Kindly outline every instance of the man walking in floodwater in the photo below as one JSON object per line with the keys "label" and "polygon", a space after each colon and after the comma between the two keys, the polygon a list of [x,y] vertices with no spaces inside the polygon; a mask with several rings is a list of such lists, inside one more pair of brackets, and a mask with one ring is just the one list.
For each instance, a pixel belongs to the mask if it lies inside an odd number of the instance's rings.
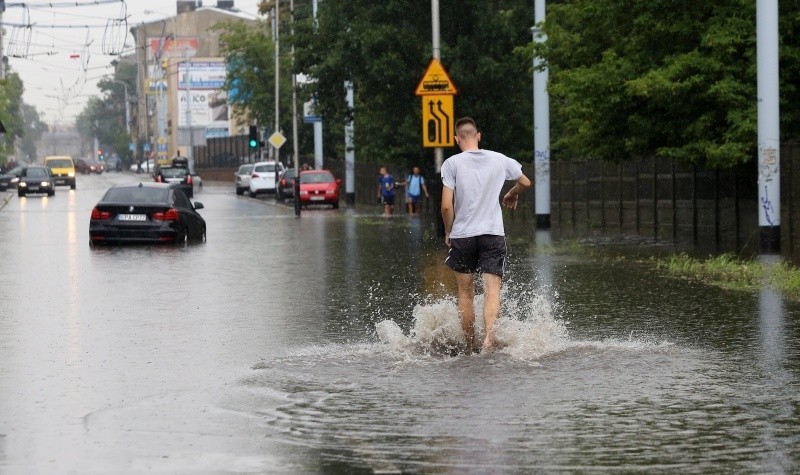
{"label": "man walking in floodwater", "polygon": [[502,198],[503,205],[510,209],[516,209],[520,193],[531,187],[531,182],[522,172],[520,163],[500,153],[478,148],[481,136],[473,119],[466,117],[458,120],[455,125],[455,140],[462,152],[447,159],[441,169],[443,187],[441,209],[445,230],[445,243],[450,247],[445,264],[455,272],[458,284],[458,311],[467,344],[467,352],[473,352],[475,314],[474,310],[475,280],[477,275],[482,273],[484,292],[484,306],[483,310],[485,334],[481,351],[490,351],[495,344],[494,325],[500,310],[500,290],[505,265],[506,249],[503,220],[499,199],[505,180],[516,180],[515,184]]}

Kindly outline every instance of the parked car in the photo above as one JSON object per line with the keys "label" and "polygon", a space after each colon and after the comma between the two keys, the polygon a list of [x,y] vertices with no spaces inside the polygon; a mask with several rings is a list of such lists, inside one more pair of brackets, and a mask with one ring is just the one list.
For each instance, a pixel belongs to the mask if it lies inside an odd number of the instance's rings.
{"label": "parked car", "polygon": [[116,155],[112,155],[106,159],[104,167],[105,171],[115,171],[119,172],[122,171],[122,159]]}
{"label": "parked car", "polygon": [[72,190],[76,190],[76,172],[74,163],[71,156],[47,156],[44,160],[44,165],[50,169],[55,179],[56,185],[68,185]]}
{"label": "parked car", "polygon": [[283,200],[294,197],[294,190],[296,173],[294,168],[290,168],[282,171],[278,179],[277,192],[277,199],[282,201]]}
{"label": "parked car", "polygon": [[251,197],[255,197],[260,193],[274,193],[276,190],[277,175],[283,170],[282,164],[271,161],[255,162],[251,175],[249,187],[249,193]]}
{"label": "parked car", "polygon": [[301,171],[299,175],[300,188],[299,193],[299,200],[302,206],[313,204],[331,204],[335,210],[339,208],[340,187],[341,179],[337,179],[329,170],[309,170],[307,171]]}
{"label": "parked car", "polygon": [[77,159],[75,164],[76,172],[84,174],[89,174],[93,173],[100,174],[104,171],[104,167],[102,163],[93,160],[85,159]]}
{"label": "parked car", "polygon": [[6,191],[10,188],[16,188],[19,181],[19,178],[23,171],[26,165],[18,165],[0,176],[0,191]]}
{"label": "parked car", "polygon": [[17,192],[19,197],[24,197],[29,194],[34,193],[46,194],[49,196],[55,196],[55,191],[56,181],[50,169],[44,166],[31,165],[24,168],[20,176],[17,186]]}
{"label": "parked car", "polygon": [[172,183],[146,183],[114,186],[108,190],[91,212],[89,228],[90,244],[163,242],[168,243],[201,242],[206,240],[206,222],[196,210],[203,209],[202,203],[197,202],[193,204],[183,192],[178,184]]}
{"label": "parked car", "polygon": [[152,173],[155,169],[155,160],[153,159],[141,162],[141,170],[138,163],[133,163],[129,168],[130,171],[135,173],[139,172],[140,173],[146,173],[148,172]]}
{"label": "parked car", "polygon": [[175,183],[183,190],[187,197],[193,198],[193,187],[194,181],[188,167],[188,160],[181,158],[174,158],[169,166],[158,165],[154,173],[154,181],[164,183]]}
{"label": "parked car", "polygon": [[198,173],[194,170],[190,169],[190,174],[192,178],[193,182],[193,184],[198,186],[201,190],[203,186],[203,184],[202,179]]}
{"label": "parked car", "polygon": [[249,190],[251,175],[255,164],[245,164],[241,165],[235,174],[235,187],[237,195],[243,195],[245,190]]}

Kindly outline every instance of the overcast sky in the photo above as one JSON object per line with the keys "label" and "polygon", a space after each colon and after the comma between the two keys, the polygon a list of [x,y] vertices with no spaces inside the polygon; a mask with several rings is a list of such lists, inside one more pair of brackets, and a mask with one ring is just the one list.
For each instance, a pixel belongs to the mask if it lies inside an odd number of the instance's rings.
{"label": "overcast sky", "polygon": [[[93,0],[34,0],[25,3],[30,8],[12,7],[9,2],[3,18],[3,52],[8,58],[10,68],[19,74],[25,87],[24,100],[37,108],[43,121],[49,124],[71,124],[83,108],[88,98],[100,94],[96,84],[99,79],[114,72],[110,62],[116,57],[104,53],[118,51],[131,52],[134,40],[129,32],[130,26],[143,22],[149,22],[175,15],[177,2],[173,0],[131,0],[95,5]],[[259,0],[235,0],[235,8],[255,17]],[[203,6],[216,6],[216,0],[203,0]],[[35,24],[33,28],[27,29],[14,26],[16,24]],[[126,18],[127,24],[112,20]]]}

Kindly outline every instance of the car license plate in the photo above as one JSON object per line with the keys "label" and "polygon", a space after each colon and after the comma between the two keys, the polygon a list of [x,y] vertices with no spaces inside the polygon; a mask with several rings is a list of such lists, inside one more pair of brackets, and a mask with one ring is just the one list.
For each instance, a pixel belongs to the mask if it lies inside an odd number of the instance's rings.
{"label": "car license plate", "polygon": [[30,186],[29,189],[29,191],[39,191],[39,187],[37,186]]}
{"label": "car license plate", "polygon": [[119,214],[118,216],[118,220],[123,221],[146,221],[146,215],[142,214]]}
{"label": "car license plate", "polygon": [[323,201],[324,199],[324,197],[322,196],[312,196],[310,199],[313,201]]}

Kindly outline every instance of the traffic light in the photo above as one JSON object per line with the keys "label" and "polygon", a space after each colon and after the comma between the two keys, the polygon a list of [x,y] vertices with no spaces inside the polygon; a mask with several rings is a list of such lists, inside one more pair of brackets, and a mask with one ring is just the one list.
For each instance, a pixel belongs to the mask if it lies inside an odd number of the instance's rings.
{"label": "traffic light", "polygon": [[255,149],[259,147],[260,141],[258,135],[258,127],[255,125],[249,125],[249,135],[248,144],[251,149]]}
{"label": "traffic light", "polygon": [[97,155],[99,160],[104,160],[104,154],[102,149],[98,149],[97,151]]}

